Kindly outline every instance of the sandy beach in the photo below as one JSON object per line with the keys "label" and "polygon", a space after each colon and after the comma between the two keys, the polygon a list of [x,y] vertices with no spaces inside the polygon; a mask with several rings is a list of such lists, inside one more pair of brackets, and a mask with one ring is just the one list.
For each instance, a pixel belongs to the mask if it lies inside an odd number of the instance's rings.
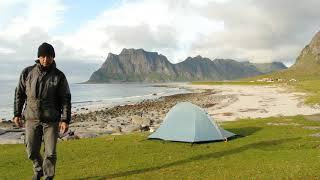
{"label": "sandy beach", "polygon": [[[160,125],[168,111],[177,103],[187,101],[195,104],[205,109],[212,118],[219,122],[228,121],[232,121],[244,118],[260,118],[276,116],[309,115],[320,113],[320,106],[308,106],[303,103],[303,98],[306,94],[295,92],[291,92],[284,88],[273,86],[251,86],[221,85],[217,86],[199,85],[175,84],[176,87],[188,89],[192,93],[174,95],[161,97],[154,99],[144,100],[134,104],[129,104],[103,108],[103,104],[98,107],[88,107],[73,114],[72,121],[70,125],[70,134],[64,137],[65,140],[72,139],[94,137],[104,134],[117,134],[117,135],[129,133],[136,131],[155,131]],[[0,136],[0,145],[5,142],[16,143],[21,143],[21,141],[13,141],[15,140],[6,141]],[[14,136],[13,140],[22,135],[21,134]],[[3,124],[0,128],[4,129]]]}
{"label": "sandy beach", "polygon": [[210,107],[206,109],[209,114],[217,121],[231,121],[239,119],[248,118],[261,118],[279,116],[310,115],[320,113],[320,105],[309,106],[304,104],[303,102],[306,94],[297,92],[292,92],[287,89],[275,86],[251,86],[229,85],[210,86],[206,85],[187,85],[184,87],[191,89],[199,90],[200,89],[210,89],[216,92],[215,95],[228,97],[230,98],[226,98],[216,106]]}

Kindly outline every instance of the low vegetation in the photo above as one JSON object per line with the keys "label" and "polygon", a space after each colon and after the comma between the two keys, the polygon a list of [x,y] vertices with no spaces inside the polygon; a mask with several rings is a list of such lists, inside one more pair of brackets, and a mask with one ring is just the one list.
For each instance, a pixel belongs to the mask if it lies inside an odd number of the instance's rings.
{"label": "low vegetation", "polygon": [[[310,117],[297,116],[293,117],[281,117],[261,119],[248,119],[221,124],[224,128],[240,136],[227,142],[215,142],[199,144],[194,144],[174,142],[168,142],[157,140],[147,140],[148,133],[141,133],[119,136],[106,136],[93,139],[83,139],[58,143],[57,179],[105,179],[109,178],[130,179],[222,179],[315,179],[320,178],[319,172],[320,162],[320,137],[316,137],[320,127],[319,117]],[[0,173],[1,179],[26,179],[32,175],[31,162],[26,159],[24,145],[0,145]]]}
{"label": "low vegetation", "polygon": [[294,84],[295,89],[299,90],[297,91],[302,91],[308,94],[307,95],[305,102],[308,104],[319,104],[320,102],[320,78],[318,79],[312,79],[308,80],[300,81]]}

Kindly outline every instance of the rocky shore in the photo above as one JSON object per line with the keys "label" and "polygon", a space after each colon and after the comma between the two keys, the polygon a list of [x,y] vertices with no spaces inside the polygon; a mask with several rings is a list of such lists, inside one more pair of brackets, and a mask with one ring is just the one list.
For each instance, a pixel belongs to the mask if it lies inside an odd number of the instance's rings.
{"label": "rocky shore", "polygon": [[16,128],[14,124],[10,121],[1,121],[0,124],[0,144],[19,144],[24,143],[24,139],[25,135],[24,129]]}
{"label": "rocky shore", "polygon": [[[194,90],[190,93],[173,95],[150,100],[144,100],[135,104],[130,104],[112,107],[113,108],[106,108],[102,110],[85,113],[73,114],[69,132],[63,135],[61,139],[64,140],[94,137],[105,134],[119,135],[129,133],[136,131],[148,131],[152,132],[159,127],[168,111],[177,103],[187,101],[204,108],[209,108],[215,106],[217,107],[222,105],[222,101],[226,99],[232,99],[236,102],[236,96],[232,95],[217,95],[217,91],[213,89],[204,89],[202,90]],[[4,136],[0,134],[0,144],[9,143],[21,143],[21,137],[23,136],[22,132],[17,133],[12,138],[17,140],[6,141]],[[4,122],[6,123],[0,123],[0,128],[3,131],[7,131],[14,128],[13,123]]]}
{"label": "rocky shore", "polygon": [[220,104],[226,97],[220,95],[216,95],[215,91],[211,89],[207,90],[203,90],[196,92],[185,94],[181,94],[163,97],[153,100],[145,100],[136,104],[130,105],[116,106],[112,108],[73,116],[73,122],[70,127],[77,132],[85,132],[114,133],[129,133],[133,131],[143,131],[150,130],[152,131],[160,125],[168,111],[175,105],[179,102],[187,101],[195,104],[199,106],[204,108],[208,108]]}

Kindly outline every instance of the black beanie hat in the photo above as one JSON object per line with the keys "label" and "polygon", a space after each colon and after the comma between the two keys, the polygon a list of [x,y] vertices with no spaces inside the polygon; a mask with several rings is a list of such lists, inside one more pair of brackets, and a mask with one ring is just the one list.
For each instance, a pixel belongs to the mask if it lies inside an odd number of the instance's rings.
{"label": "black beanie hat", "polygon": [[54,49],[52,45],[45,42],[41,44],[38,49],[38,59],[41,56],[50,56],[54,58],[55,58],[55,53]]}

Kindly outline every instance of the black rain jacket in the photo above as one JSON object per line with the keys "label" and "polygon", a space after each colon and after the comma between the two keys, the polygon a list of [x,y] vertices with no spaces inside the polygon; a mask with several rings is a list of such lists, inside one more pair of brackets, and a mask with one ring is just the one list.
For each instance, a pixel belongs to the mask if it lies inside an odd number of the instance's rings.
{"label": "black rain jacket", "polygon": [[56,122],[63,121],[69,124],[71,119],[71,95],[68,83],[66,78],[63,72],[56,68],[55,60],[46,70],[41,66],[39,60],[37,60],[35,65],[25,68],[22,72],[20,76],[19,82],[17,86],[15,91],[14,106],[14,116],[23,116],[25,120],[38,120],[46,122]]}

